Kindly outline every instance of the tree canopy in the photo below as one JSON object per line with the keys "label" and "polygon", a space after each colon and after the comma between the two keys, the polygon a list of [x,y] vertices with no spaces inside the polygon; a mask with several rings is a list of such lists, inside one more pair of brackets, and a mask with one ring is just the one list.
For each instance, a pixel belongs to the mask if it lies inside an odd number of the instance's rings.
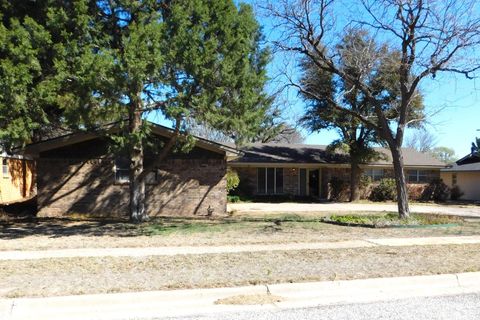
{"label": "tree canopy", "polygon": [[[274,42],[278,49],[298,55],[298,59],[307,59],[317,67],[335,78],[341,79],[363,95],[374,108],[375,117],[369,117],[340,105],[336,108],[340,112],[355,117],[366,126],[374,129],[376,133],[388,146],[392,154],[397,194],[399,216],[405,218],[409,216],[408,196],[403,161],[402,147],[406,128],[416,122],[421,121],[423,117],[412,117],[416,99],[419,98],[420,83],[441,72],[457,73],[471,79],[480,68],[480,58],[475,52],[480,43],[480,10],[478,2],[474,0],[455,1],[449,0],[441,3],[433,0],[360,0],[339,11],[339,2],[328,0],[283,0],[266,5],[266,9],[278,27],[277,38]],[[378,90],[374,82],[370,82],[368,77],[360,77],[345,71],[340,61],[342,46],[337,42],[350,34],[352,29],[360,30],[364,29],[377,38],[380,44],[371,56],[371,50],[359,51],[351,57],[352,61],[361,65],[366,61],[374,65],[380,56],[390,57],[389,63],[383,65],[393,71],[383,83],[391,80],[396,90],[394,95],[387,91]],[[347,19],[338,19],[339,14],[349,15]],[[351,92],[343,90],[342,95],[346,96]]]}
{"label": "tree canopy", "polygon": [[[317,66],[317,61],[303,57],[300,63],[302,77],[298,84],[293,84],[299,91],[307,105],[302,121],[309,131],[330,130],[336,130],[341,138],[330,143],[330,149],[340,148],[349,153],[351,164],[350,193],[350,201],[359,200],[359,192],[358,188],[361,172],[359,165],[380,157],[372,146],[385,143],[373,126],[368,125],[360,120],[357,114],[379,125],[374,106],[365,94],[355,86],[353,82],[345,78],[339,77],[324,69]],[[382,96],[384,112],[388,115],[389,121],[396,121],[398,115],[396,103],[399,99],[398,80],[393,66],[391,62],[392,56],[397,57],[399,52],[391,51],[385,46],[378,46],[374,38],[364,29],[352,29],[337,46],[338,53],[338,68],[358,81],[362,81],[374,89],[375,95]],[[409,114],[409,119],[420,119],[423,114],[422,96],[418,93]],[[411,124],[419,125],[420,121]]]}
{"label": "tree canopy", "polygon": [[264,46],[260,28],[249,5],[241,4],[237,5],[231,0],[140,1],[128,0],[41,0],[34,3],[26,2],[18,6],[16,1],[3,2],[1,6],[0,47],[0,119],[0,140],[8,145],[26,143],[55,130],[101,130],[104,124],[114,122],[120,127],[119,133],[111,136],[113,142],[131,158],[130,190],[132,220],[144,219],[144,177],[151,167],[143,168],[143,148],[150,135],[149,125],[144,119],[153,111],[174,122],[174,135],[162,148],[155,165],[162,160],[179,141],[178,136],[186,134],[183,130],[187,119],[194,119],[239,140],[248,140],[257,135],[271,112],[271,98],[263,91],[267,80],[266,68],[270,55],[268,47]]}

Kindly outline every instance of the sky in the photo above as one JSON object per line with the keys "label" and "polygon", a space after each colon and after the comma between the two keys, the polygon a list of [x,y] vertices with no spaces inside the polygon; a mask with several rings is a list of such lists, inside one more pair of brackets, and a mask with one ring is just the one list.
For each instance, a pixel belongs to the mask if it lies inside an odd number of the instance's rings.
{"label": "sky", "polygon": [[[425,111],[429,116],[424,128],[435,137],[435,146],[442,146],[452,148],[455,152],[457,157],[461,158],[470,152],[470,147],[476,136],[480,136],[480,120],[480,79],[474,80],[467,79],[463,76],[447,74],[438,74],[435,79],[427,78],[421,82],[421,91],[424,97]],[[302,115],[305,106],[294,91],[290,89],[283,92],[281,101],[284,108],[285,117],[293,123]],[[292,64],[292,59],[276,52],[268,69],[270,77],[275,79],[276,84],[271,85],[270,91],[278,90],[282,80],[279,74],[286,64]],[[279,35],[270,18],[259,8],[263,2],[248,1],[255,9],[257,18],[263,29],[267,43]],[[334,130],[311,133],[302,128],[306,144],[328,144],[339,137]],[[339,8],[340,14],[335,17],[337,23],[341,24],[350,19],[347,15],[341,15],[343,9]],[[406,139],[415,135],[417,131],[407,129]],[[352,2],[348,0],[344,0],[342,5],[346,8],[350,6]],[[294,67],[290,66],[286,68],[292,69]]]}
{"label": "sky", "polygon": [[[435,79],[427,78],[421,82],[421,91],[424,97],[424,103],[426,112],[429,116],[424,128],[435,137],[435,146],[452,148],[456,152],[456,157],[460,158],[470,153],[470,147],[476,136],[480,137],[480,114],[480,79],[470,80],[458,75],[438,74]],[[266,90],[272,93],[283,88],[279,101],[283,111],[283,117],[293,125],[297,124],[304,111],[305,106],[293,89],[284,89],[285,79],[281,75],[285,69],[294,70],[296,62],[290,57],[278,52],[274,52],[272,61],[267,68],[271,81]],[[269,17],[259,8],[265,2],[258,0],[241,0],[254,6],[258,22],[262,26],[266,41],[265,45],[271,46],[270,42],[278,36],[278,31]],[[339,138],[334,130],[311,133],[301,127],[302,134],[305,138],[305,143],[326,145]],[[148,116],[150,120],[170,126],[170,121],[165,120],[160,114]],[[345,15],[340,14],[336,17],[336,22],[343,23],[350,18]],[[416,134],[415,130],[407,130],[405,140]],[[351,6],[351,0],[340,0],[345,8]]]}

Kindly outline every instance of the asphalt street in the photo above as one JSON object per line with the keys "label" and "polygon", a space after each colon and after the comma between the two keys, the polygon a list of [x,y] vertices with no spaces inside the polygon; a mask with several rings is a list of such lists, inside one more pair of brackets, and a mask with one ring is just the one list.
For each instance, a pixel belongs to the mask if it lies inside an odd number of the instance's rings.
{"label": "asphalt street", "polygon": [[406,319],[425,320],[473,320],[480,319],[480,290],[478,293],[449,296],[404,299],[395,301],[368,303],[364,304],[346,304],[308,308],[277,310],[255,312],[225,313],[210,315],[202,315],[190,317],[163,318],[170,320],[215,320],[226,319],[245,320],[249,319],[262,320],[301,320],[305,319],[314,320],[334,320],[402,320]]}

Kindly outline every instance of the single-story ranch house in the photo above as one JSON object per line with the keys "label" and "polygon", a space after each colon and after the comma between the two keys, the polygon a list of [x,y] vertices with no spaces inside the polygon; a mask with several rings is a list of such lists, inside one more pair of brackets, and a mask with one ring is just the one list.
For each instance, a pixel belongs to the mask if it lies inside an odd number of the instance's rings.
{"label": "single-story ranch house", "polygon": [[[92,133],[74,133],[26,146],[25,153],[36,159],[37,165],[38,217],[54,217],[78,214],[97,216],[106,216],[127,217],[129,213],[129,161],[120,157],[112,157],[108,151],[109,145],[105,136]],[[189,154],[173,153],[159,166],[147,176],[146,197],[146,211],[149,216],[168,215],[193,215],[224,214],[226,210],[226,166],[227,158],[239,154],[236,149],[204,139],[198,138],[194,147]],[[174,134],[171,129],[156,125],[152,129],[158,146]],[[150,164],[155,151],[145,150],[145,165]]]}
{"label": "single-story ranch house", "polygon": [[[225,214],[226,210],[226,182],[227,166],[238,173],[240,178],[240,189],[249,195],[305,197],[317,199],[330,199],[332,177],[348,182],[350,167],[348,156],[344,154],[326,152],[326,146],[286,144],[253,144],[240,151],[235,148],[197,137],[195,146],[189,154],[173,153],[160,165],[147,176],[146,211],[149,216]],[[124,158],[111,155],[107,138],[101,133],[74,133],[28,145],[23,152],[36,160],[38,217],[54,217],[81,214],[96,216],[127,217],[129,213],[129,161]],[[446,167],[443,163],[426,154],[410,149],[404,149],[404,161],[407,178],[410,186],[425,186],[431,179],[440,177],[440,169]],[[377,149],[384,154],[384,158],[362,166],[364,174],[374,181],[394,176],[390,153],[385,149]],[[173,135],[172,129],[154,124],[152,130],[155,137],[154,145],[160,145]],[[147,149],[145,153],[145,166],[149,165],[159,150]]]}
{"label": "single-story ranch house", "polygon": [[[344,154],[327,152],[326,146],[318,145],[292,144],[266,144],[253,144],[243,150],[243,155],[229,162],[229,167],[237,172],[240,178],[240,184],[239,188],[242,192],[252,196],[260,196],[264,195],[273,196],[307,197],[322,199],[331,199],[330,181],[334,177],[348,182],[350,178],[350,166],[348,156]],[[403,152],[406,178],[411,187],[424,186],[434,178],[440,178],[440,169],[445,167],[445,164],[425,153],[405,148]],[[376,150],[384,154],[384,158],[361,166],[363,173],[374,181],[378,181],[383,178],[394,177],[391,153],[387,149],[380,148]]]}
{"label": "single-story ranch house", "polygon": [[471,153],[447,168],[441,170],[441,179],[451,188],[457,185],[463,194],[459,199],[466,200],[480,201],[480,156],[476,153]]}

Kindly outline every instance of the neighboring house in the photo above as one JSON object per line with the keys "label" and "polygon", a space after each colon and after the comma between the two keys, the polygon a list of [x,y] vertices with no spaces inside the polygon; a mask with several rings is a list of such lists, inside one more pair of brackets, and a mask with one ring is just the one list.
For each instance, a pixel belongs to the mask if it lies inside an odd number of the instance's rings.
{"label": "neighboring house", "polygon": [[457,186],[463,194],[459,199],[466,200],[471,200],[480,201],[480,155],[473,153],[466,156],[447,168],[441,170],[441,178],[450,188]]}
{"label": "neighboring house", "polygon": [[[243,156],[229,162],[229,167],[238,172],[240,179],[239,190],[248,195],[270,195],[310,197],[322,199],[327,199],[331,198],[330,182],[334,177],[346,182],[350,181],[350,167],[348,155],[340,153],[330,153],[326,151],[326,146],[317,145],[287,144],[254,144],[242,150]],[[445,164],[427,154],[410,149],[403,149],[403,153],[406,177],[409,184],[423,185],[440,176],[440,169],[445,167]],[[379,148],[376,150],[384,154],[384,159],[374,161],[362,166],[364,175],[369,176],[374,182],[385,178],[394,176],[391,154],[387,149]]]}
{"label": "neighboring house", "polygon": [[3,153],[0,153],[0,162],[1,166],[0,177],[0,204],[8,204],[21,201],[32,197],[35,193],[35,186],[34,182],[35,170],[34,161],[27,159],[24,157],[16,155],[14,156]]}
{"label": "neighboring house", "polygon": [[[38,216],[67,216],[71,214],[83,214],[93,216],[126,217],[129,213],[129,161],[124,158],[111,156],[106,137],[91,133],[75,133],[29,145],[25,149],[25,153],[33,157],[37,162]],[[203,139],[198,138],[194,147],[188,154],[173,154],[147,176],[146,197],[146,211],[149,216],[225,214],[226,210],[226,165],[227,157],[238,154],[236,149]],[[156,125],[152,129],[158,146],[172,135],[172,129]],[[145,149],[145,165],[151,162],[156,153],[151,149]]]}

